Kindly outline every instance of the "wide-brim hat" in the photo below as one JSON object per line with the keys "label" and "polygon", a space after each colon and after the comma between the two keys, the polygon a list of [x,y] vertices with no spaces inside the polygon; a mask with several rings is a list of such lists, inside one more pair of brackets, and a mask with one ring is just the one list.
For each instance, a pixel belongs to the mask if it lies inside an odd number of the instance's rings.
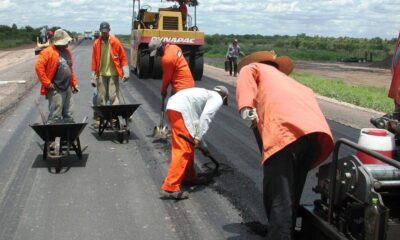
{"label": "wide-brim hat", "polygon": [[289,75],[292,71],[294,67],[294,63],[293,63],[292,59],[287,56],[283,56],[279,57],[277,55],[274,51],[260,51],[251,54],[245,57],[239,62],[238,67],[238,72],[243,67],[251,63],[257,62],[260,63],[269,63],[276,64],[278,69],[279,70],[287,75]]}
{"label": "wide-brim hat", "polygon": [[54,33],[53,40],[53,44],[57,46],[63,46],[68,44],[72,39],[66,31],[62,29],[57,29]]}

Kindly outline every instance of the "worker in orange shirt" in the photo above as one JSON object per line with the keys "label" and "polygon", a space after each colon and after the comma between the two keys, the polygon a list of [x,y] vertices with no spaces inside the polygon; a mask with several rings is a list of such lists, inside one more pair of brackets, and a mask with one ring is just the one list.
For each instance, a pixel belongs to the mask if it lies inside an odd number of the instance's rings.
{"label": "worker in orange shirt", "polygon": [[172,95],[179,91],[183,89],[191,88],[195,86],[194,81],[190,69],[186,60],[182,52],[181,48],[176,45],[163,43],[160,38],[152,38],[149,45],[150,56],[161,56],[161,62],[163,74],[162,77],[161,96],[165,98],[167,94],[167,90],[169,85],[171,85],[171,93]]}
{"label": "worker in orange shirt", "polygon": [[186,4],[189,2],[186,0],[180,0],[178,1],[179,5],[179,9],[178,7],[179,10],[182,14],[183,27],[185,27],[188,13],[188,10]]}
{"label": "worker in orange shirt", "polygon": [[97,103],[99,105],[106,105],[106,99],[109,100],[111,105],[119,104],[118,95],[119,97],[119,77],[124,81],[129,80],[129,72],[128,59],[120,41],[109,33],[111,29],[109,23],[105,22],[101,22],[99,30],[102,36],[93,42],[92,57],[92,61],[91,68],[92,72],[91,83],[93,87],[97,87],[98,94]]}
{"label": "worker in orange shirt", "polygon": [[264,173],[263,188],[264,205],[268,219],[267,238],[276,240],[285,239],[293,239],[294,226],[298,207],[308,171],[324,161],[329,155],[333,148],[333,140],[331,132],[326,120],[319,107],[314,94],[312,90],[288,76],[294,67],[291,59],[287,57],[277,57],[275,53],[265,51],[251,54],[243,59],[238,66],[240,72],[237,80],[236,97],[238,109],[242,118],[248,127],[253,128],[262,156],[262,164]]}
{"label": "worker in orange shirt", "polygon": [[[216,113],[222,105],[227,105],[229,92],[225,86],[215,86],[211,91],[203,88],[190,88],[182,90],[177,93],[170,98],[167,105],[167,114],[171,127],[171,163],[166,177],[161,187],[161,198],[166,199],[172,199],[179,200],[188,198],[188,191],[181,191],[181,184],[185,181],[192,184],[204,184],[210,180],[205,177],[198,177],[194,168],[194,148],[202,145],[204,136],[207,132],[210,124]],[[188,138],[193,140],[196,146],[193,146],[177,135],[182,134]]]}
{"label": "worker in orange shirt", "polygon": [[57,29],[54,34],[52,44],[41,51],[35,64],[35,70],[41,84],[41,89],[40,93],[45,96],[49,103],[49,114],[47,123],[69,122],[73,122],[73,108],[72,93],[79,93],[78,82],[74,74],[72,56],[68,48],[68,44],[72,39],[64,29]]}
{"label": "worker in orange shirt", "polygon": [[395,45],[391,68],[392,76],[391,86],[390,87],[388,96],[394,100],[394,105],[393,118],[399,121],[400,121],[400,60],[399,62],[400,56],[400,32],[399,35]]}

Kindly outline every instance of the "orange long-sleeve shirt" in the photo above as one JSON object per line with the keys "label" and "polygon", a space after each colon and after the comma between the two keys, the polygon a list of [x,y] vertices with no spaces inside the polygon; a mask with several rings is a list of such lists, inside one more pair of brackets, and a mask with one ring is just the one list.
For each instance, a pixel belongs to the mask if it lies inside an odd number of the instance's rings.
{"label": "orange long-sleeve shirt", "polygon": [[175,93],[183,89],[190,88],[194,87],[195,85],[190,69],[180,47],[175,45],[167,44],[165,47],[164,54],[162,57],[161,61],[163,73],[162,79],[161,94],[166,96],[167,89],[170,83],[172,89],[172,93]]}
{"label": "orange long-sleeve shirt", "polygon": [[263,140],[262,159],[263,162],[268,160],[268,158],[299,138],[308,134],[317,133],[319,146],[315,151],[315,158],[312,167],[316,166],[327,158],[333,149],[333,138],[329,127],[319,107],[314,94],[312,90],[302,85],[290,77],[279,71],[275,67],[259,63],[252,63],[242,68],[238,77],[236,93],[237,105],[239,110],[245,107],[256,108],[259,118],[258,129]]}
{"label": "orange long-sleeve shirt", "polygon": [[[56,73],[59,62],[59,57],[60,57],[59,53],[54,45],[50,45],[50,46],[41,51],[35,64],[35,70],[40,81],[42,85],[40,91],[41,95],[47,95],[48,89],[51,83],[53,83],[53,79]],[[71,80],[70,83],[71,87],[75,87],[78,82],[75,76],[73,69],[73,64],[71,52],[66,48],[66,52],[70,61]]]}
{"label": "orange long-sleeve shirt", "polygon": [[[122,67],[126,65],[128,65],[128,60],[126,56],[126,54],[119,40],[113,36],[110,35],[109,39],[110,49],[110,56],[115,68],[117,71],[119,77],[122,78],[123,76],[123,71]],[[101,58],[101,46],[102,38],[98,38],[93,42],[92,57],[91,70],[95,72],[98,76],[99,74],[99,70]]]}
{"label": "orange long-sleeve shirt", "polygon": [[397,50],[398,51],[400,51],[398,48],[399,48],[400,40],[400,32],[397,41],[395,47],[393,56],[391,69],[392,73],[392,78],[391,85],[390,87],[388,96],[396,101],[397,104],[400,104],[400,61],[396,62],[395,63],[396,57]]}

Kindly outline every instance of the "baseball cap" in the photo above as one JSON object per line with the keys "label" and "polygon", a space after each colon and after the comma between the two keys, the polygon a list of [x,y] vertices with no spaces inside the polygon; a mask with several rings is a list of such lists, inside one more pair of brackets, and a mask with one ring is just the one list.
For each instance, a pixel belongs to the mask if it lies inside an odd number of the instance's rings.
{"label": "baseball cap", "polygon": [[228,99],[229,93],[228,89],[224,86],[220,85],[213,87],[213,90],[220,93],[222,97],[226,97],[225,96],[227,97],[225,98],[223,103],[224,105],[228,105]]}
{"label": "baseball cap", "polygon": [[100,22],[100,26],[99,28],[100,32],[109,32],[110,30],[110,26],[108,22],[102,22],[101,24]]}
{"label": "baseball cap", "polygon": [[57,29],[54,33],[53,42],[54,45],[59,46],[63,46],[68,44],[72,39],[65,30],[61,29]]}
{"label": "baseball cap", "polygon": [[161,46],[162,42],[160,38],[152,38],[148,46],[149,48],[151,58],[152,57],[156,55],[157,49]]}

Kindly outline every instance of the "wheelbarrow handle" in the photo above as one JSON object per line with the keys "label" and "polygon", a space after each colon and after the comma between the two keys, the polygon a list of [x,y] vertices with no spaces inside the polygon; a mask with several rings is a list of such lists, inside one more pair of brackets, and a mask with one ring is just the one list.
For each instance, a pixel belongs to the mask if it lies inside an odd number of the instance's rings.
{"label": "wheelbarrow handle", "polygon": [[[210,159],[215,165],[216,166],[214,170],[215,174],[217,172],[219,167],[219,163],[208,151],[201,147],[198,147],[198,148],[202,153],[202,154]],[[189,143],[194,146],[195,144],[196,143],[184,135],[180,133],[177,135]]]}

